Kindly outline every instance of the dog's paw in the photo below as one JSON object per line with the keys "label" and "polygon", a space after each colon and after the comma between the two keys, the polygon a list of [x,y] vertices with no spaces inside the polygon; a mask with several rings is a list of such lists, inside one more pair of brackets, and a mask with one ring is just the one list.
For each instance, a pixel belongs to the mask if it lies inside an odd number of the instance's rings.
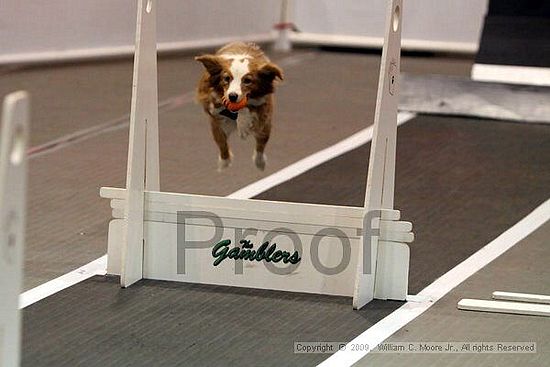
{"label": "dog's paw", "polygon": [[230,154],[229,158],[225,159],[223,159],[220,157],[218,157],[218,172],[221,172],[227,168],[231,166],[232,158],[232,154]]}
{"label": "dog's paw", "polygon": [[258,169],[262,171],[265,169],[266,163],[266,157],[265,153],[261,153],[256,151],[254,151],[253,156],[252,158],[255,165]]}

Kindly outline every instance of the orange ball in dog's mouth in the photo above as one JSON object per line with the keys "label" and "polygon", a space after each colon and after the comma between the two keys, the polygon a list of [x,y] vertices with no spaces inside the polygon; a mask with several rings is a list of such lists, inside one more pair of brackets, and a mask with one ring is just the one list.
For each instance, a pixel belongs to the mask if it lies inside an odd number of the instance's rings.
{"label": "orange ball in dog's mouth", "polygon": [[227,98],[223,97],[223,102],[226,108],[230,110],[232,112],[236,112],[241,109],[247,106],[248,100],[246,96],[244,96],[241,100],[240,102],[230,102]]}

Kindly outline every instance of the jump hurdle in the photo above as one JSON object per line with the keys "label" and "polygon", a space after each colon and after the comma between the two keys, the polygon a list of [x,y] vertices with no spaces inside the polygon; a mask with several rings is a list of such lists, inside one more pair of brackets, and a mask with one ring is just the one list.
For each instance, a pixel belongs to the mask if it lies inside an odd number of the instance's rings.
{"label": "jump hurdle", "polygon": [[389,0],[386,19],[385,42],[382,55],[372,144],[364,207],[352,207],[279,202],[160,192],[156,52],[156,0],[138,0],[138,9],[126,189],[101,187],[100,196],[111,200],[112,216],[108,236],[108,274],[120,275],[122,287],[127,287],[144,278],[151,279],[346,296],[353,297],[353,307],[359,309],[374,298],[406,300],[408,285],[409,249],[407,243],[413,240],[412,223],[400,221],[400,212],[393,209],[400,57],[402,0]]}
{"label": "jump hurdle", "polygon": [[29,101],[27,92],[15,92],[6,97],[3,104],[2,123],[0,149],[0,367],[6,367],[19,366],[20,358],[20,339],[21,319],[19,309],[19,296],[22,287],[23,271],[23,252],[24,242],[27,159],[26,155],[28,135]]}

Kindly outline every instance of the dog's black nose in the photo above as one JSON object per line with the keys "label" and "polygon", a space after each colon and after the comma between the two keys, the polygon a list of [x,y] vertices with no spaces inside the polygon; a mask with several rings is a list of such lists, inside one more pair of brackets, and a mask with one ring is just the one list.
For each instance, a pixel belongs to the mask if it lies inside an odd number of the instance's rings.
{"label": "dog's black nose", "polygon": [[228,94],[228,97],[231,102],[236,102],[238,98],[238,94],[234,92]]}

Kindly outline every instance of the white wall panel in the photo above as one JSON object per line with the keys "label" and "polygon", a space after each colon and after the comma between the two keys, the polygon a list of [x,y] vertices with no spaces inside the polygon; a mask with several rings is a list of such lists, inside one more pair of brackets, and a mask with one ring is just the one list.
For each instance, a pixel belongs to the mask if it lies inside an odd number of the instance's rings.
{"label": "white wall panel", "polygon": [[[19,61],[30,61],[129,53],[133,51],[137,0],[0,0],[0,63]],[[271,31],[273,25],[279,17],[280,0],[209,0],[203,1],[158,0],[158,37],[160,49],[194,47],[203,45],[208,46],[235,38],[265,38]]]}
{"label": "white wall panel", "polygon": [[[404,48],[447,49],[461,51],[474,51],[477,47],[485,13],[487,8],[488,0],[405,0],[403,6],[403,42]],[[387,1],[383,0],[340,0],[336,1],[322,0],[294,0],[294,12],[293,19],[300,31],[310,35],[309,39],[317,40],[322,43],[323,36],[332,43],[339,43],[335,36],[340,36],[340,42],[354,44],[378,44],[382,41]]]}
{"label": "white wall panel", "polygon": [[[126,54],[133,52],[136,6],[136,0],[0,0],[0,63],[52,60]],[[278,21],[280,0],[208,0],[202,1],[158,0],[158,27],[159,48],[163,50],[215,46],[232,39],[239,38],[268,41],[273,24]],[[404,5],[403,48],[475,51],[487,5],[487,0],[407,0]],[[301,36],[319,43],[381,46],[386,0],[340,0],[336,1],[320,0],[291,0],[292,18],[302,32]]]}

